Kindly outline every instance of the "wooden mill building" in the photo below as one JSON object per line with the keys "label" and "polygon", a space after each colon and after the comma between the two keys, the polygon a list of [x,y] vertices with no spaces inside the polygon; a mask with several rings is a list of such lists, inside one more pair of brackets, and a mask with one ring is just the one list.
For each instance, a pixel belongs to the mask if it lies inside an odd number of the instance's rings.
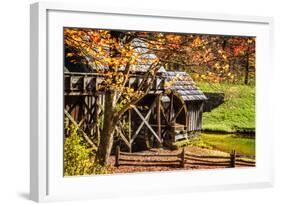
{"label": "wooden mill building", "polygon": [[[207,99],[203,92],[197,87],[192,79],[186,72],[174,71],[169,71],[161,67],[157,73],[157,76],[153,83],[147,95],[127,112],[126,112],[116,128],[115,137],[115,142],[125,149],[130,151],[134,151],[160,145],[168,145],[178,140],[184,139],[193,136],[202,129],[202,117],[204,101]],[[78,72],[77,68],[69,67],[64,67],[64,94],[65,118],[68,123],[72,122],[86,135],[90,138],[96,133],[97,118],[102,117],[104,100],[103,93],[96,90],[98,84],[102,82],[103,76],[95,72]],[[142,82],[142,76],[148,71],[143,68],[134,70],[136,71],[130,76],[129,83],[131,87],[136,87]],[[166,86],[166,82],[174,81],[170,86]]]}
{"label": "wooden mill building", "polygon": [[[199,132],[202,128],[202,120],[203,106],[204,102],[207,98],[186,72],[174,71],[168,71],[168,68],[161,67],[156,74],[156,78],[152,80],[150,89],[146,96],[124,114],[115,130],[115,143],[119,143],[123,148],[132,151],[162,145],[168,145],[176,141],[190,137]],[[64,94],[65,112],[67,123],[71,122],[77,126],[88,138],[95,137],[100,129],[96,128],[103,125],[99,125],[98,119],[103,117],[104,107],[104,94],[97,89],[103,81],[104,77],[100,72],[96,72],[96,68],[88,67],[83,64],[73,64],[65,57],[64,78]],[[132,65],[131,71],[127,86],[132,88],[137,89],[143,80],[150,67],[150,63],[142,64],[140,63],[136,65]],[[152,60],[158,57],[154,54],[149,52],[142,40],[138,39],[134,39],[131,44],[136,47],[136,52],[141,54],[142,58]],[[68,53],[67,48],[64,53]],[[107,68],[97,68],[101,70]]]}

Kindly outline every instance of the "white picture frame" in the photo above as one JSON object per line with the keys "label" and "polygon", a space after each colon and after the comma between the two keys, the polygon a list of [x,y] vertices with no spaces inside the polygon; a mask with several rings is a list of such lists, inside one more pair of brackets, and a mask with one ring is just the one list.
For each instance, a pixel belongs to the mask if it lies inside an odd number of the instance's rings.
{"label": "white picture frame", "polygon": [[[273,19],[269,17],[246,16],[206,13],[201,13],[177,11],[145,10],[118,8],[98,8],[94,5],[66,3],[42,3],[31,4],[30,27],[30,115],[31,122],[30,133],[30,198],[38,202],[45,201],[83,199],[92,199],[104,197],[108,197],[149,194],[178,193],[192,191],[216,190],[273,186],[273,140],[272,125],[269,120],[271,112],[271,102],[267,102],[263,99],[270,99],[273,94],[269,73],[264,70],[272,67],[272,53],[271,49],[273,45]],[[164,31],[217,34],[252,35],[257,37],[257,65],[256,128],[257,140],[256,144],[257,164],[255,168],[207,170],[143,173],[80,177],[63,177],[62,168],[63,135],[62,128],[63,103],[62,98],[63,75],[62,52],[62,30],[63,26],[80,27],[107,28],[114,28],[131,30]],[[184,181],[189,183],[178,183]]]}

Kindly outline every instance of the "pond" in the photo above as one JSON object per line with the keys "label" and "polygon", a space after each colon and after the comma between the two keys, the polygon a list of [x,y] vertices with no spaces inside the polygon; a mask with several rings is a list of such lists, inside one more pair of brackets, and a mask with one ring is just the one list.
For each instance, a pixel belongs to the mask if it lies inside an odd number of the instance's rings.
{"label": "pond", "polygon": [[236,150],[236,154],[251,156],[255,156],[255,135],[253,134],[232,133],[224,133],[208,132],[204,132],[200,134],[200,139],[206,144],[210,146],[214,149],[217,149],[226,152],[230,153],[232,150]]}

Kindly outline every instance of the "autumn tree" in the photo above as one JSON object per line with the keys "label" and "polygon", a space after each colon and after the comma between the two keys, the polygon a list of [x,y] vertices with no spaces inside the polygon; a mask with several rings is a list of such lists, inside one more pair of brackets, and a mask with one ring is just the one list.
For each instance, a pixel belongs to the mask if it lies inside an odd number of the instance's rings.
{"label": "autumn tree", "polygon": [[244,84],[248,84],[250,79],[250,78],[254,78],[255,74],[255,38],[253,37],[229,37],[227,41],[225,49],[227,54],[227,58],[229,59],[231,67],[236,74],[236,75],[240,77],[244,83]]}
{"label": "autumn tree", "polygon": [[229,66],[229,62],[227,54],[224,47],[225,43],[224,37],[215,35],[188,34],[178,34],[177,36],[173,35],[170,40],[175,42],[180,36],[181,42],[180,47],[176,49],[172,56],[173,56],[172,60],[167,61],[167,66],[169,69],[176,70],[180,69],[186,71],[190,74],[193,74],[193,77],[198,80],[204,80],[212,82],[219,82],[227,80],[233,80],[235,76],[233,72],[230,71]]}
{"label": "autumn tree", "polygon": [[170,40],[171,42],[175,42],[179,39],[181,39],[180,47],[173,52],[172,57],[167,63],[167,68],[177,70],[179,69],[184,70],[193,75],[196,80],[202,80],[210,82],[240,82],[242,77],[245,84],[247,84],[250,76],[255,74],[255,37],[249,37],[227,36],[197,34],[180,34],[176,35],[171,35]]}
{"label": "autumn tree", "polygon": [[[101,130],[101,134],[100,141],[96,155],[96,161],[102,165],[107,165],[113,142],[113,138],[117,124],[123,114],[147,94],[158,70],[169,57],[171,52],[168,51],[168,47],[166,41],[167,39],[164,34],[160,33],[134,32],[110,31],[104,30],[84,29],[66,28],[64,31],[65,54],[67,61],[75,65],[79,64],[80,67],[84,67],[91,72],[97,72],[104,78],[97,89],[105,95],[104,114]],[[143,76],[141,84],[135,89],[128,86],[129,76],[139,66],[146,66],[147,71]]]}

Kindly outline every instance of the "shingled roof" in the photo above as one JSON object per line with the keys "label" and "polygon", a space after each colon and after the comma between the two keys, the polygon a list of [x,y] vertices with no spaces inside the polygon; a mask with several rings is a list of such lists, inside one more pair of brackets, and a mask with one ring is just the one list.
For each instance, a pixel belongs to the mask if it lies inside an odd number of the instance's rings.
{"label": "shingled roof", "polygon": [[[207,98],[201,90],[197,87],[192,79],[186,72],[180,71],[165,71],[167,72],[162,72],[162,75],[165,80],[165,82],[169,82],[173,81],[172,85],[167,88],[168,89],[177,93],[181,96],[184,101],[186,101],[207,100]],[[162,100],[168,102],[170,98],[166,97],[163,97]]]}
{"label": "shingled roof", "polygon": [[[166,71],[166,70],[162,65],[158,71],[165,80],[165,82],[169,82],[170,81],[175,80],[172,84],[168,89],[169,89],[179,94],[185,102],[186,101],[207,100],[207,98],[201,90],[197,87],[196,87],[194,82],[192,79],[186,72],[182,71]],[[143,41],[139,39],[134,39],[133,44],[133,45],[137,47],[136,52],[141,53],[142,53],[142,58],[151,59],[149,60],[154,59],[158,57],[156,55],[152,53],[148,53],[148,50],[145,45]],[[133,66],[132,70],[135,72],[147,72],[150,66],[150,64],[143,65],[139,64],[134,66]],[[169,97],[163,97],[162,101],[169,101]]]}

